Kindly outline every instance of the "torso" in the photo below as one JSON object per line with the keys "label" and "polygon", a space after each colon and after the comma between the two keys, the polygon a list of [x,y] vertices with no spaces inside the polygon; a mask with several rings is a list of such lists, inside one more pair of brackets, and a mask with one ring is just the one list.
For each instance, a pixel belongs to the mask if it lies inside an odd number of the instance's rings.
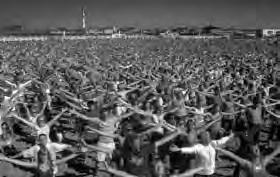
{"label": "torso", "polygon": [[[113,134],[114,134],[117,128],[116,123],[117,123],[117,119],[116,117],[112,117],[109,119],[105,121],[106,125],[99,125],[99,130],[106,133]],[[100,135],[99,138],[99,142],[106,143],[114,143],[114,139],[111,137],[104,136]]]}
{"label": "torso", "polygon": [[216,152],[214,148],[210,144],[207,146],[201,145],[197,145],[200,146],[198,152],[198,156],[200,163],[204,168],[199,174],[204,175],[212,175],[214,173],[215,169],[215,164]]}
{"label": "torso", "polygon": [[40,149],[38,152],[38,170],[37,168],[38,172],[38,177],[53,177],[53,171],[51,163],[50,155],[48,151],[49,150],[43,151]]}
{"label": "torso", "polygon": [[262,109],[259,105],[258,107],[254,109],[252,108],[249,109],[249,112],[251,120],[253,124],[262,124],[263,120],[262,122]]}

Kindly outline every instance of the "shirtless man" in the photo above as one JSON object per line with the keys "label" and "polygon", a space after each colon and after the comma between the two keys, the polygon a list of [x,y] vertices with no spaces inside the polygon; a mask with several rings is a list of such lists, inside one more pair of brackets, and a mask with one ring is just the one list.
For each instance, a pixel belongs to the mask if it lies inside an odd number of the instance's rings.
{"label": "shirtless man", "polygon": [[246,160],[239,157],[233,153],[229,151],[225,150],[221,148],[217,148],[217,150],[221,152],[225,155],[229,157],[235,161],[240,165],[244,172],[246,176],[247,177],[274,177],[266,171],[266,167],[271,161],[275,157],[280,153],[280,147],[276,148],[272,153],[264,157],[263,158],[261,154],[258,145],[253,145],[255,146],[251,146],[253,154],[254,159],[253,157],[252,161]]}
{"label": "shirtless man", "polygon": [[[28,150],[23,152],[16,156],[18,157],[21,155],[23,155],[27,157],[31,157],[35,158],[35,162],[28,162],[14,159],[6,157],[2,155],[0,156],[0,160],[3,161],[9,162],[23,167],[28,168],[36,169],[35,174],[36,177],[54,177],[57,172],[57,165],[63,163],[76,157],[81,154],[77,153],[74,153],[66,157],[59,160],[56,159],[56,151],[57,151],[52,145],[48,143],[48,139],[46,135],[44,134],[40,134],[38,140],[39,138],[39,143]],[[71,146],[67,146],[66,148],[70,147]]]}
{"label": "shirtless man", "polygon": [[46,123],[45,116],[40,116],[42,117],[38,118],[36,123],[30,122],[21,117],[16,114],[11,115],[16,119],[21,121],[32,128],[34,128],[36,132],[36,136],[40,135],[38,134],[43,134],[47,135],[49,141],[51,141],[49,137],[50,133],[50,129],[55,123],[68,109],[63,109],[62,112],[55,116],[53,119]]}

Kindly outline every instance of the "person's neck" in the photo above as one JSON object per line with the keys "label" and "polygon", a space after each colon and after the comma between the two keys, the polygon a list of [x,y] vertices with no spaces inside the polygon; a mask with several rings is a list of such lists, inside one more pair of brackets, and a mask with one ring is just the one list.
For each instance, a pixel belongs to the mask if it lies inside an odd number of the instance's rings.
{"label": "person's neck", "polygon": [[262,163],[261,156],[256,156],[258,157],[253,157],[255,158],[251,161],[255,164],[261,164]]}
{"label": "person's neck", "polygon": [[47,150],[47,145],[40,145],[40,150],[45,151]]}

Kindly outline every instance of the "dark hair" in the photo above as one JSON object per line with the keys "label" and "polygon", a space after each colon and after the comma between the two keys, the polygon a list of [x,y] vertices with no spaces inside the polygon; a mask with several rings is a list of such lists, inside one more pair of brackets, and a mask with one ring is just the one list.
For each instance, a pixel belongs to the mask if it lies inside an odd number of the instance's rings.
{"label": "dark hair", "polygon": [[88,107],[93,106],[91,105],[95,105],[95,102],[91,100],[92,101],[88,101],[87,103]]}
{"label": "dark hair", "polygon": [[2,122],[1,125],[1,127],[5,125],[8,126],[8,123],[6,122]]}
{"label": "dark hair", "polygon": [[39,134],[38,137],[39,139],[43,136],[47,137],[47,135],[45,134]]}
{"label": "dark hair", "polygon": [[202,132],[201,132],[199,136],[200,138],[201,144],[205,145],[206,146],[210,144],[211,140],[209,133],[210,132],[204,131]]}

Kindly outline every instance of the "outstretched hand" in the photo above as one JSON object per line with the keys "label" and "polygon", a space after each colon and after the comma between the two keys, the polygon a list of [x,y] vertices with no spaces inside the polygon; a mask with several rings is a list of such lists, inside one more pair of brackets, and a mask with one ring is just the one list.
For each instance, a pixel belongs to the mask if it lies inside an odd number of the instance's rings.
{"label": "outstretched hand", "polygon": [[7,159],[7,158],[4,154],[0,154],[0,159],[3,160]]}
{"label": "outstretched hand", "polygon": [[180,148],[175,145],[171,145],[169,149],[171,152],[176,152],[180,151]]}

